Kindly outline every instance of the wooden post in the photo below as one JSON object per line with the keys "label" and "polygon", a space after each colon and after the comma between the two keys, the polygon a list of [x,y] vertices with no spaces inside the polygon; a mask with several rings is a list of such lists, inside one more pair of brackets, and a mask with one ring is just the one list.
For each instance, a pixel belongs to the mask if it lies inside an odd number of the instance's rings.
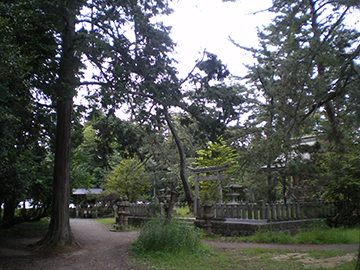
{"label": "wooden post", "polygon": [[260,201],[260,219],[265,219],[265,203],[264,201]]}
{"label": "wooden post", "polygon": [[[198,207],[199,189],[199,181],[212,181],[216,180],[217,182],[217,192],[219,199],[218,198],[218,203],[222,203],[222,190],[221,181],[227,178],[227,176],[225,175],[221,175],[220,172],[226,170],[226,169],[230,163],[229,162],[219,166],[200,168],[196,168],[188,167],[188,168],[192,173],[196,174],[195,179],[195,190],[194,211],[194,215],[197,216]],[[206,174],[206,176],[199,176],[199,174]],[[216,171],[216,175],[214,174]]]}
{"label": "wooden post", "polygon": [[271,212],[271,220],[275,220],[275,206],[276,205],[272,204],[270,206],[271,210],[270,208]]}
{"label": "wooden post", "polygon": [[199,173],[196,173],[195,180],[195,192],[194,209],[194,215],[197,216],[198,206],[199,190]]}
{"label": "wooden post", "polygon": [[242,210],[242,219],[247,219],[246,210],[246,204],[244,203],[243,202],[241,206]]}
{"label": "wooden post", "polygon": [[218,203],[222,203],[222,190],[221,181],[222,181],[220,177],[220,173],[221,172],[217,171],[217,189],[218,199]]}
{"label": "wooden post", "polygon": [[254,211],[254,219],[256,219],[257,221],[258,217],[258,207],[257,203],[254,203],[254,209],[253,207]]}
{"label": "wooden post", "polygon": [[247,206],[248,212],[248,219],[253,219],[253,216],[252,213],[253,215],[252,210],[253,212],[252,204],[251,203],[247,203],[248,208]]}
{"label": "wooden post", "polygon": [[280,204],[278,203],[276,203],[276,209],[277,215],[276,216],[277,220],[280,220],[281,218],[281,213]]}

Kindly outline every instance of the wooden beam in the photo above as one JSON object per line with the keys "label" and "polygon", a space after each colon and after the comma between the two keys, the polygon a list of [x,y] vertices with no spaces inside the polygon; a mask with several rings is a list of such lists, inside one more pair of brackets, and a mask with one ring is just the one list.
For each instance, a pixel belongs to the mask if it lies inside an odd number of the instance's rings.
{"label": "wooden beam", "polygon": [[230,163],[231,162],[228,162],[219,166],[209,167],[200,168],[196,168],[188,167],[189,171],[193,173],[204,173],[219,172],[225,170],[226,170]]}
{"label": "wooden beam", "polygon": [[[225,180],[228,176],[229,175],[224,175],[220,174],[219,177],[219,179],[217,175],[203,176],[199,176],[197,180],[200,181],[208,181],[219,180],[217,179],[221,180]],[[196,181],[196,177],[195,179],[191,179],[191,181]]]}

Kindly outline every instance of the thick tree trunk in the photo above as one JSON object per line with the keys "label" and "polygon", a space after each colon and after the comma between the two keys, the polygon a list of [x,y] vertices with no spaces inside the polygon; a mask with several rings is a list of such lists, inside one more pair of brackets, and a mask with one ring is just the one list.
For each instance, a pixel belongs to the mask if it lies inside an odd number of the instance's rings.
{"label": "thick tree trunk", "polygon": [[186,160],[184,151],[179,137],[171,121],[171,119],[167,109],[164,109],[164,115],[171,132],[173,136],[178,150],[180,162],[179,166],[180,170],[180,178],[181,178],[185,194],[189,207],[193,204],[193,198],[188,181],[187,182],[186,171]]}
{"label": "thick tree trunk", "polygon": [[170,191],[171,196],[170,199],[168,209],[166,214],[166,218],[165,225],[169,225],[171,220],[173,210],[175,203],[176,195],[178,192],[175,188],[171,188]]}
{"label": "thick tree trunk", "polygon": [[17,205],[15,196],[11,196],[10,198],[6,199],[5,198],[4,206],[4,210],[3,217],[1,221],[1,226],[2,228],[4,223],[5,224],[9,221],[15,218],[15,209]]}
{"label": "thick tree trunk", "polygon": [[72,101],[68,100],[64,102],[59,102],[58,107],[57,115],[56,146],[54,171],[53,194],[51,220],[48,233],[43,240],[44,244],[52,246],[59,246],[76,243],[71,232],[69,221],[69,210],[70,188],[70,155],[71,145],[70,132]]}
{"label": "thick tree trunk", "polygon": [[39,244],[54,246],[61,246],[76,243],[70,228],[69,219],[70,183],[70,165],[71,143],[71,118],[73,102],[72,98],[75,92],[76,83],[75,75],[77,71],[78,62],[74,57],[75,23],[75,14],[76,8],[73,2],[69,1],[63,12],[64,24],[64,29],[62,33],[62,53],[60,62],[59,77],[57,84],[57,121],[56,134],[55,157],[53,187],[53,198],[52,205],[51,220],[48,232],[44,239]]}

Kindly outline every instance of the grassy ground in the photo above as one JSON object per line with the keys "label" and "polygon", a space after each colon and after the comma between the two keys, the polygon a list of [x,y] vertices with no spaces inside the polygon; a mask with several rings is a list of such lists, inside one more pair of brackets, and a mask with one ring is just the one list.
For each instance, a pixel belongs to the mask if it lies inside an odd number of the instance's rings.
{"label": "grassy ground", "polygon": [[115,218],[96,218],[98,219],[93,219],[95,220],[101,224],[106,226],[110,226],[110,227],[115,224]]}
{"label": "grassy ground", "polygon": [[[213,248],[205,247],[199,252],[190,253],[185,251],[170,254],[162,253],[152,253],[135,258],[133,258],[134,264],[144,269],[164,269],[168,270],[183,269],[207,270],[230,269],[290,269],[294,270],[301,269],[332,269],[349,270],[355,269],[356,261],[357,251],[344,251],[340,250],[330,251],[316,251],[304,252],[292,250],[247,249],[235,249]],[[306,231],[302,231],[297,234],[292,235],[281,232],[257,232],[255,235],[247,237],[223,237],[219,236],[207,237],[202,235],[203,239],[220,241],[243,242],[273,243],[302,244],[359,244],[359,228],[329,228],[323,223],[319,222],[314,224],[310,230]],[[178,212],[179,217],[185,213]]]}
{"label": "grassy ground", "polygon": [[359,244],[359,228],[330,228],[326,226],[320,224],[318,228],[315,226],[309,230],[305,231],[300,231],[299,233],[291,235],[291,234],[280,231],[281,232],[258,232],[251,236],[243,237],[224,237],[216,235],[212,237],[204,236],[204,239],[220,241],[239,242],[267,243],[292,244]]}
{"label": "grassy ground", "polygon": [[136,265],[144,269],[162,269],[166,270],[187,269],[199,270],[240,269],[245,269],[249,270],[256,269],[277,270],[315,269],[326,269],[351,270],[355,269],[356,261],[354,258],[357,255],[353,252],[341,251],[323,251],[297,252],[290,250],[245,249],[209,249],[201,253],[183,256],[182,254],[174,255],[165,255],[157,257],[149,257],[145,259],[135,261]]}
{"label": "grassy ground", "polygon": [[[181,253],[173,254],[157,254],[141,258],[133,258],[134,264],[144,269],[193,269],[197,270],[239,269],[289,269],[293,270],[302,269],[337,269],[341,270],[354,269],[357,261],[353,258],[357,255],[355,251],[320,251],[302,252],[291,250],[242,249],[225,249],[204,247],[200,252],[185,255]],[[250,237],[228,237],[214,236],[211,240],[255,242],[282,243],[305,243],[328,244],[359,243],[359,228],[339,228],[333,229],[325,227],[323,224],[317,224],[312,230],[294,235],[288,235],[284,233],[278,233],[272,232],[268,233],[260,232]],[[34,222],[19,224],[10,229],[0,229],[0,237],[17,237],[43,235],[48,228],[49,220],[46,219],[39,222]],[[95,220],[102,224],[111,227],[114,223],[114,218],[107,218]]]}
{"label": "grassy ground", "polygon": [[194,214],[191,212],[190,211],[188,206],[184,207],[174,207],[175,212],[174,216],[177,217],[194,217]]}

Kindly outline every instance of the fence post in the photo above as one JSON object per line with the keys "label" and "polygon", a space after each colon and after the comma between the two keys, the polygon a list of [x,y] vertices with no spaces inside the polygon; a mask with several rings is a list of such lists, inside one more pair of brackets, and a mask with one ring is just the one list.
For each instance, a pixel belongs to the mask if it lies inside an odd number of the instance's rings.
{"label": "fence post", "polygon": [[257,203],[254,203],[254,209],[253,207],[254,211],[254,219],[256,219],[257,221],[258,217],[258,207]]}
{"label": "fence post", "polygon": [[295,204],[293,203],[291,203],[290,207],[291,207],[290,211],[291,209],[291,219],[295,219]]}
{"label": "fence post", "polygon": [[260,201],[260,219],[265,219],[265,203],[264,201]]}
{"label": "fence post", "polygon": [[301,219],[301,213],[300,208],[301,208],[299,203],[297,203],[295,204],[296,210],[296,215],[297,219]]}
{"label": "fence post", "polygon": [[253,208],[251,203],[247,203],[248,208],[247,206],[248,212],[248,219],[253,219],[253,214],[252,216],[253,213],[252,212]]}
{"label": "fence post", "polygon": [[281,211],[280,207],[281,207],[279,203],[276,203],[276,210],[277,214],[276,215],[276,219],[279,220],[281,219],[281,212],[279,211]]}
{"label": "fence post", "polygon": [[275,220],[275,206],[272,202],[270,205],[271,216],[271,220]]}
{"label": "fence post", "polygon": [[285,204],[280,204],[280,219],[283,220],[285,219]]}
{"label": "fence post", "polygon": [[270,220],[270,206],[267,202],[265,205],[265,210],[266,208],[265,213],[265,219]]}
{"label": "fence post", "polygon": [[236,218],[239,218],[237,219],[241,218],[241,209],[240,204],[239,202],[236,206],[236,212],[235,216],[236,214]]}
{"label": "fence post", "polygon": [[290,219],[289,206],[288,204],[285,204],[285,209],[286,211],[285,216],[286,214],[286,219],[289,220]]}
{"label": "fence post", "polygon": [[229,218],[230,218],[230,205],[225,204],[224,206],[226,206],[224,208],[226,212],[225,214],[227,215],[224,217]]}
{"label": "fence post", "polygon": [[241,218],[243,219],[247,218],[245,216],[244,203],[242,202],[239,207],[240,208],[239,211],[241,214]]}

